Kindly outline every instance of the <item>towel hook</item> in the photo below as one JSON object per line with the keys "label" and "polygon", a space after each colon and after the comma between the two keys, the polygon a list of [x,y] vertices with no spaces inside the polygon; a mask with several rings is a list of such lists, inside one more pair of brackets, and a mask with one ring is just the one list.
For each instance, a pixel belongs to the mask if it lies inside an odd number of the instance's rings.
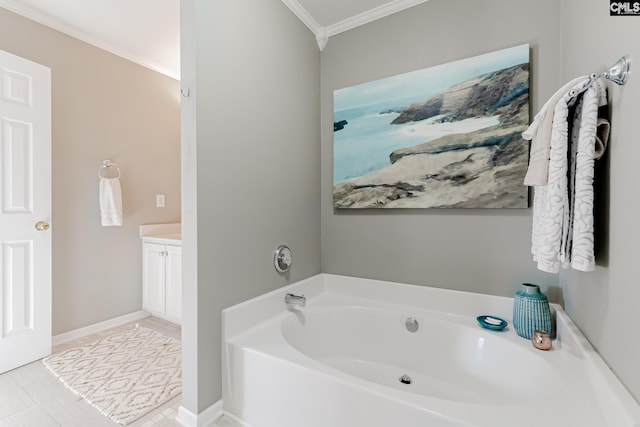
{"label": "towel hook", "polygon": [[117,178],[120,178],[121,174],[120,168],[119,168],[117,164],[114,163],[109,160],[104,160],[101,164],[99,168],[98,175],[99,178],[103,178],[102,172],[107,169],[114,168],[117,170],[118,174]]}

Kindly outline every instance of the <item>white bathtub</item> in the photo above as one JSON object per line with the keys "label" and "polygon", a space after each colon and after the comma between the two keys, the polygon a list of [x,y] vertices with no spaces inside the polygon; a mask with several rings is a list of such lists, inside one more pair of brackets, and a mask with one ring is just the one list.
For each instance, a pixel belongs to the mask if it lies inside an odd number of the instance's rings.
{"label": "white bathtub", "polygon": [[[318,275],[230,308],[223,312],[224,344],[223,401],[224,413],[242,425],[257,427],[448,427],[459,426],[524,427],[541,425],[563,427],[640,427],[640,408],[561,309],[554,306],[557,329],[552,351],[545,352],[535,349],[529,341],[518,336],[510,326],[513,299],[332,275]],[[491,314],[508,320],[510,324],[504,331],[496,332],[480,328],[475,319],[480,314]],[[284,295],[288,292],[307,295],[307,306],[299,309],[285,306]],[[405,320],[414,317],[420,326],[416,332],[407,331]],[[404,384],[399,379],[403,374],[411,378],[411,384]]]}

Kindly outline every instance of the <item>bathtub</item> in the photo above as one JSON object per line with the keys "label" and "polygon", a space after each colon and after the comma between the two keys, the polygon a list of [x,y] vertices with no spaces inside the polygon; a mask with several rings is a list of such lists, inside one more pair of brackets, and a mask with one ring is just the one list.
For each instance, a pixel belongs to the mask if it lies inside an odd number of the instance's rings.
{"label": "bathtub", "polygon": [[[512,299],[471,293],[332,275],[321,274],[248,301],[223,311],[223,414],[243,426],[262,427],[462,427],[532,427],[541,425],[563,427],[640,427],[640,408],[561,308],[553,305],[556,329],[552,349],[546,352],[535,349],[529,340],[519,337],[511,327]],[[478,325],[476,316],[487,313],[508,320],[510,325],[503,331],[486,330]],[[306,307],[287,306],[284,302],[286,292],[306,295]],[[407,319],[419,327],[413,333],[407,327]]]}

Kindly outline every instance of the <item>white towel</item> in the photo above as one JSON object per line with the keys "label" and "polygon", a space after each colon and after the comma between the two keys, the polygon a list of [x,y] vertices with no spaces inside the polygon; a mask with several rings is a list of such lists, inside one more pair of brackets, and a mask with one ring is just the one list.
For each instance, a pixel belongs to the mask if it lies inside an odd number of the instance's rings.
{"label": "white towel", "polygon": [[[593,229],[593,175],[594,159],[599,156],[606,145],[606,136],[603,141],[597,140],[596,133],[598,125],[598,107],[606,103],[605,87],[597,80],[578,98],[567,94],[556,104],[554,109],[550,142],[548,184],[535,186],[533,209],[532,252],[539,270],[557,274],[561,266],[566,267],[570,264],[575,270],[590,271],[595,268]],[[568,117],[569,107],[578,99],[575,115]]]}
{"label": "white towel", "polygon": [[102,226],[121,226],[123,221],[122,208],[122,200],[121,187],[119,178],[107,178],[101,177],[99,183],[99,188],[100,194],[99,196],[101,215]]}
{"label": "white towel", "polygon": [[580,88],[588,78],[584,76],[573,79],[570,81],[553,94],[551,98],[545,103],[535,117],[531,124],[522,135],[523,139],[532,141],[530,151],[530,158],[527,173],[524,180],[524,184],[530,186],[546,185],[548,180],[551,134],[555,107],[562,98],[571,90],[575,88]]}
{"label": "white towel", "polygon": [[[583,98],[583,106],[578,111],[575,120],[580,122],[574,124],[572,136],[572,160],[575,159],[570,175],[573,185],[571,209],[570,213],[571,217],[568,240],[562,243],[566,249],[565,263],[570,262],[571,267],[577,270],[588,272],[595,270],[594,235],[594,166],[595,160],[601,157],[607,144],[608,132],[608,122],[598,118],[598,108],[606,104],[606,99],[601,96],[607,92],[600,81],[594,81],[595,90],[587,92]],[[602,139],[598,137],[598,129],[606,122],[606,128],[605,133],[601,134]]]}
{"label": "white towel", "polygon": [[551,273],[558,273],[560,266],[560,250],[562,239],[565,217],[568,213],[564,208],[568,207],[567,178],[568,163],[567,159],[568,141],[568,104],[572,98],[566,93],[554,108],[551,134],[547,185],[536,186],[534,193],[532,239],[532,250],[533,258],[540,270]]}

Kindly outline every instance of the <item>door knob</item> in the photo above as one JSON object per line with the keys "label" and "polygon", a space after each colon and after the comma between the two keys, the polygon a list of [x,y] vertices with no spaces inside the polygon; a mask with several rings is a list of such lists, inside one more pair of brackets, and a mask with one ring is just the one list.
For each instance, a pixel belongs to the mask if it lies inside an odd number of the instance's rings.
{"label": "door knob", "polygon": [[40,221],[35,224],[35,226],[36,230],[40,231],[44,231],[50,228],[48,223],[43,221]]}

